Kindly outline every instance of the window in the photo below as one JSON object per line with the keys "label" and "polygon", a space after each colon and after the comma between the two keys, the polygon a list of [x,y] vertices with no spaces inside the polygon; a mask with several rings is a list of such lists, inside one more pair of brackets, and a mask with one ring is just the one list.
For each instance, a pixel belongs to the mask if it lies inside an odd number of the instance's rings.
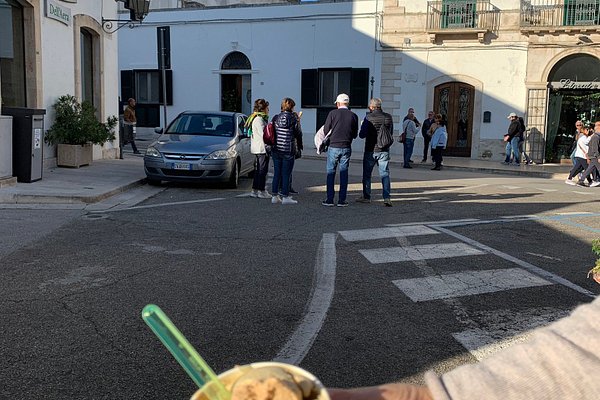
{"label": "window", "polygon": [[340,68],[338,69],[310,69],[302,70],[301,85],[301,107],[306,108],[328,107],[333,109],[335,99],[339,93],[347,93],[350,98],[350,105],[355,108],[366,108],[368,104],[369,68]]}
{"label": "window", "polygon": [[0,0],[0,75],[2,80],[1,89],[1,94],[3,105],[15,107],[22,107],[26,106],[26,80],[25,59],[23,13],[23,8],[14,1]]}
{"label": "window", "polygon": [[94,65],[93,58],[94,60],[93,47],[93,38],[90,32],[84,29],[81,29],[80,37],[81,55],[81,74],[82,100],[94,104]]}
{"label": "window", "polygon": [[247,56],[240,52],[235,51],[228,54],[224,59],[221,66],[221,69],[226,70],[247,70],[251,69],[251,64]]}
{"label": "window", "polygon": [[442,7],[442,28],[472,28],[476,27],[476,0],[443,0]]}
{"label": "window", "polygon": [[142,104],[147,103],[160,103],[160,98],[161,98],[159,89],[160,85],[160,71],[140,71],[136,73],[136,85],[137,91],[136,101]]}
{"label": "window", "polygon": [[[123,102],[130,98],[135,98],[138,104],[162,104],[163,100],[162,77],[162,72],[159,70],[123,70],[121,73],[121,98]],[[167,105],[173,105],[172,70],[166,70],[166,79]]]}
{"label": "window", "polygon": [[564,25],[596,25],[600,24],[599,12],[600,6],[600,0],[565,0],[564,7]]}

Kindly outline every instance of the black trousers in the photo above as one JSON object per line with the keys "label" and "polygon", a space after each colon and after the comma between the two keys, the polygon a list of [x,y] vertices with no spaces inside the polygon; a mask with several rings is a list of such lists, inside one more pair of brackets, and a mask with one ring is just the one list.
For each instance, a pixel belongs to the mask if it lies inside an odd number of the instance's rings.
{"label": "black trousers", "polygon": [[443,146],[437,146],[436,148],[432,148],[431,153],[432,159],[435,163],[435,167],[441,167],[441,164],[443,160],[442,156],[443,150]]}
{"label": "black trousers", "polygon": [[600,171],[600,163],[597,158],[591,158],[588,166],[584,172],[581,181],[583,181],[591,176],[594,172],[595,170],[595,177]]}
{"label": "black trousers", "polygon": [[[424,148],[423,157],[423,161],[426,161],[428,157],[428,153],[430,146],[431,137],[429,135],[425,134],[423,134],[424,142]],[[432,153],[432,158],[433,156],[433,151]]]}
{"label": "black trousers", "polygon": [[269,162],[270,158],[268,154],[256,154],[255,163],[255,168],[253,180],[253,184],[252,189],[260,191],[265,191],[266,179],[268,172],[269,166]]}
{"label": "black trousers", "polygon": [[[578,157],[575,157],[575,163],[569,174],[568,179],[571,179],[579,173],[586,170],[588,167],[588,163],[586,159]],[[586,177],[590,183],[592,181],[591,176]]]}

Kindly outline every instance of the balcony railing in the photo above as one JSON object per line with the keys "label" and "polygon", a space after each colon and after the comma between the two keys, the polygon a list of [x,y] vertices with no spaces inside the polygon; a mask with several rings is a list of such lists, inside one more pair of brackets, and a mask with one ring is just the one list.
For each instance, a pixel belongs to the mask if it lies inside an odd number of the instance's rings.
{"label": "balcony railing", "polygon": [[427,28],[428,32],[437,32],[446,30],[451,31],[464,31],[468,30],[477,31],[496,31],[498,27],[499,21],[500,10],[486,0],[442,0],[440,1],[428,1]]}
{"label": "balcony railing", "polygon": [[600,0],[521,0],[521,13],[520,24],[522,28],[542,28],[571,27],[580,28],[586,26],[596,26],[600,25]]}

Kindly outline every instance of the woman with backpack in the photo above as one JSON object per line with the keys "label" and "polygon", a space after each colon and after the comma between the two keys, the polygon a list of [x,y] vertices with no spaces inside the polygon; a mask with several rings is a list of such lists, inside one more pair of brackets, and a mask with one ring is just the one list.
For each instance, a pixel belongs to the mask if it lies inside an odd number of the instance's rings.
{"label": "woman with backpack", "polygon": [[268,120],[269,102],[261,98],[254,101],[254,111],[246,121],[245,126],[249,131],[251,138],[251,153],[255,155],[254,172],[252,190],[249,197],[266,199],[272,197],[265,189],[267,172],[268,173],[270,157],[266,150],[265,144],[263,140],[263,132]]}

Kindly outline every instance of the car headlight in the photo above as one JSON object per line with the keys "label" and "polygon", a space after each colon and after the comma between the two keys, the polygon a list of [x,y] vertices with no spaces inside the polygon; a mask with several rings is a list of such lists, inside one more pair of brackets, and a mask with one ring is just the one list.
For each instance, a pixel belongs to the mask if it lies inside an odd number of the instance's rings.
{"label": "car headlight", "polygon": [[145,156],[154,157],[160,158],[161,156],[160,152],[157,149],[153,147],[148,147],[146,151]]}
{"label": "car headlight", "polygon": [[226,150],[218,150],[211,153],[206,156],[205,159],[211,160],[215,160],[228,159],[237,157],[237,151],[236,151],[234,146],[233,146]]}

